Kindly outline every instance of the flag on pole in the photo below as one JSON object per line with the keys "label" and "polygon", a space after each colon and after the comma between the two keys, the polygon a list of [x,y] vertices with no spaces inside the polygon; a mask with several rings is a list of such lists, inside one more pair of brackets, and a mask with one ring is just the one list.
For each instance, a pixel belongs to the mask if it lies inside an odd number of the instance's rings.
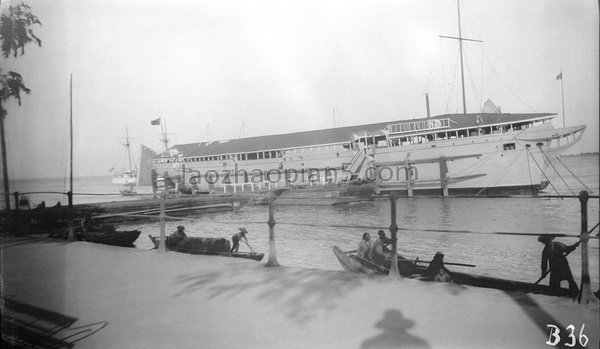
{"label": "flag on pole", "polygon": [[151,120],[151,125],[160,125],[161,123],[161,119],[160,117],[154,120]]}
{"label": "flag on pole", "polygon": [[562,70],[560,73],[556,78],[556,80],[562,80]]}

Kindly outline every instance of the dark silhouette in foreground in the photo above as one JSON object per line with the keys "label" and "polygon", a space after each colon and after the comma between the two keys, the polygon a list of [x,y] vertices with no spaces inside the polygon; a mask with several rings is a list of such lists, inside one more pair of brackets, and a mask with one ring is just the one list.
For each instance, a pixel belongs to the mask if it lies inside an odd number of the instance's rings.
{"label": "dark silhouette in foreground", "polygon": [[408,333],[407,330],[414,326],[414,321],[404,318],[400,311],[394,309],[385,311],[383,318],[375,324],[375,327],[382,330],[382,333],[372,338],[366,340],[361,344],[361,349],[376,348],[430,348],[429,344],[423,339],[415,336]]}

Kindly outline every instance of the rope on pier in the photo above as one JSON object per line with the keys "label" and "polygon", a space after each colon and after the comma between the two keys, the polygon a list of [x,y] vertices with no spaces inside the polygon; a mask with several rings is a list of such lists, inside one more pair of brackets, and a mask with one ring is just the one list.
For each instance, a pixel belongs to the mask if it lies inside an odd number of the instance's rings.
{"label": "rope on pier", "polygon": [[526,149],[528,153],[534,161],[540,171],[544,176],[550,185],[559,196],[560,194],[560,193],[554,186],[541,167],[533,155],[532,155],[529,147],[526,147]]}
{"label": "rope on pier", "polygon": [[579,177],[574,174],[560,159],[560,157],[557,157],[557,159],[569,172],[574,178],[578,180],[580,184],[582,184],[585,189],[591,193],[593,193],[593,191],[586,186],[579,178]]}
{"label": "rope on pier", "polygon": [[572,194],[576,194],[574,192],[569,186],[565,180],[561,175],[553,164],[551,160],[548,155],[544,152],[542,148],[540,146],[540,151],[548,162],[552,168],[565,185],[569,191],[571,191]]}
{"label": "rope on pier", "polygon": [[[498,235],[530,236],[538,236],[542,234],[538,233],[500,232],[482,232],[467,230],[455,230],[433,229],[414,228],[404,227],[398,227],[398,230],[406,231],[421,232],[447,233],[458,234]],[[385,230],[389,229],[389,226],[364,225],[329,224],[304,223],[292,222],[284,222],[278,221],[277,225],[289,225],[302,226],[319,227],[340,228],[368,230]],[[212,221],[213,223],[234,224],[238,225],[243,224],[266,224],[266,221]],[[550,234],[543,234],[556,237],[561,237],[580,238],[579,234],[548,233]],[[594,231],[600,224],[599,222],[588,232],[590,233]],[[590,239],[599,239],[600,237],[596,236],[591,236]]]}

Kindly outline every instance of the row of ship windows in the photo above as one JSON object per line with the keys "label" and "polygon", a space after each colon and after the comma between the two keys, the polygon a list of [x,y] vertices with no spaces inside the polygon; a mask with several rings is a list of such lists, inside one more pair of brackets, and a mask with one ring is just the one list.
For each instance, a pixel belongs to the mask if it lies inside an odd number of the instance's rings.
{"label": "row of ship windows", "polygon": [[[209,156],[189,157],[179,159],[169,158],[152,160],[153,164],[181,162],[200,162],[209,161],[232,160],[237,161],[252,160],[278,158],[282,158],[282,151],[263,151],[261,152],[253,152],[237,154],[233,154]],[[350,149],[350,145],[334,144],[336,145],[317,146],[291,149],[286,152],[289,154],[311,152],[335,150]]]}
{"label": "row of ship windows", "polygon": [[388,146],[398,146],[412,144],[419,144],[439,140],[444,140],[491,134],[499,134],[516,130],[522,130],[534,126],[534,123],[520,123],[522,124],[491,126],[490,127],[474,128],[461,130],[432,133],[416,136],[399,137],[388,140]]}
{"label": "row of ship windows", "polygon": [[[433,133],[417,136],[398,137],[391,139],[377,142],[377,146],[398,146],[410,144],[417,144],[439,140],[453,139],[479,135],[503,133],[515,130],[525,129],[534,125],[533,123],[523,123],[512,125],[503,125],[487,127]],[[192,157],[178,159],[170,158],[152,160],[154,164],[180,162],[198,162],[211,161],[230,160],[239,161],[278,158],[282,158],[282,151],[265,151],[261,152],[255,152],[235,154],[208,156]],[[286,152],[289,154],[334,150],[347,150],[351,149],[351,144],[333,144],[335,145],[317,146],[291,149]],[[373,144],[369,138],[366,144]]]}

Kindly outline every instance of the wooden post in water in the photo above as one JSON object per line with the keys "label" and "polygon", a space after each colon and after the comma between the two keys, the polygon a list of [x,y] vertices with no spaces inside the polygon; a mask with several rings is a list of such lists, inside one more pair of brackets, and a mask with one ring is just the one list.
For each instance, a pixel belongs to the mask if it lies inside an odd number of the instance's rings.
{"label": "wooden post in water", "polygon": [[13,194],[15,202],[15,211],[18,212],[20,208],[19,205],[19,199],[20,195],[19,192],[14,192]]}
{"label": "wooden post in water", "polygon": [[160,234],[158,250],[159,253],[166,253],[165,228],[165,215],[166,197],[166,193],[167,192],[163,191],[160,194],[160,211],[159,215],[160,223]]}
{"label": "wooden post in water", "polygon": [[441,187],[442,191],[442,196],[446,198],[449,194],[448,189],[448,169],[447,162],[446,158],[443,156],[439,158],[440,178]]}
{"label": "wooden post in water", "polygon": [[[14,192],[15,206],[15,212],[14,219],[16,223],[16,227],[17,231],[15,232],[18,236],[22,234],[22,228],[21,224],[20,213],[19,200],[20,200],[19,196],[20,196],[19,192]],[[7,207],[7,211],[8,213],[8,209]]]}
{"label": "wooden post in water", "polygon": [[410,163],[408,157],[409,157],[408,155],[405,161],[405,171],[406,177],[407,193],[408,197],[412,197],[413,195],[413,180],[411,174]]}
{"label": "wooden post in water", "polygon": [[276,258],[275,239],[275,231],[274,226],[275,228],[274,209],[274,194],[272,190],[269,194],[269,199],[268,203],[269,211],[269,218],[268,222],[269,230],[269,255],[268,260],[266,264],[267,267],[276,267],[280,266]]}
{"label": "wooden post in water", "polygon": [[581,232],[580,236],[582,256],[582,270],[581,283],[577,299],[579,303],[584,303],[597,302],[597,301],[592,292],[589,271],[588,246],[589,236],[587,220],[587,204],[589,196],[588,191],[581,191],[579,194],[579,198],[581,205]]}
{"label": "wooden post in water", "polygon": [[392,243],[391,260],[391,264],[390,268],[389,277],[394,278],[401,278],[398,267],[397,250],[397,234],[398,228],[396,220],[396,206],[397,196],[395,192],[390,192],[391,216],[391,223],[390,228]]}

